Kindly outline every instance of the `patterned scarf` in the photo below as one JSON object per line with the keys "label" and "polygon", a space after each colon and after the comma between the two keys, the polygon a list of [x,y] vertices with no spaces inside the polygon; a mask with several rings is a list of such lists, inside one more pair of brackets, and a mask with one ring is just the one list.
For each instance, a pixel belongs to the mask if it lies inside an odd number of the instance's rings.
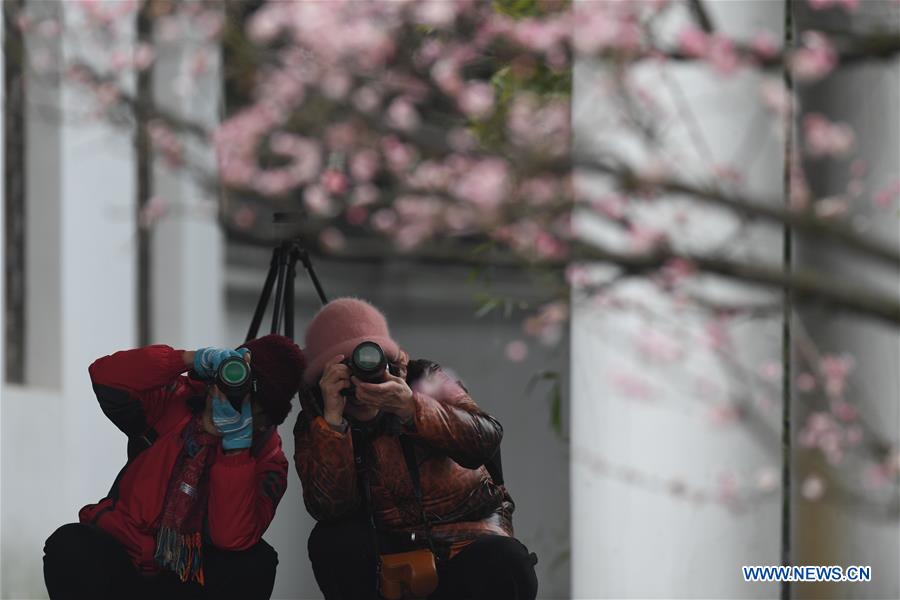
{"label": "patterned scarf", "polygon": [[175,572],[183,582],[196,581],[203,586],[204,580],[201,551],[201,531],[206,511],[209,489],[207,473],[210,459],[214,452],[217,437],[204,431],[201,416],[197,416],[190,421],[182,432],[183,446],[172,472],[165,497],[157,540],[155,559],[159,565]]}

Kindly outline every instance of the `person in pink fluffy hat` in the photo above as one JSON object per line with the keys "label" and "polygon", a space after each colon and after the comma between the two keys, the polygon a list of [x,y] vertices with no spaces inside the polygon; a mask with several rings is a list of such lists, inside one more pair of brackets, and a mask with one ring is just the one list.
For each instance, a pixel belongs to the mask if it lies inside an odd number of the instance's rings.
{"label": "person in pink fluffy hat", "polygon": [[391,336],[385,316],[374,305],[357,297],[334,299],[319,310],[306,331],[304,353],[308,361],[300,391],[301,409],[295,428],[295,465],[301,480],[306,509],[317,522],[309,538],[308,547],[316,580],[327,600],[413,597],[504,600],[534,599],[537,593],[536,556],[513,537],[512,514],[515,506],[503,483],[498,465],[501,423],[480,409],[460,382],[449,376],[437,363],[424,359],[412,360]]}

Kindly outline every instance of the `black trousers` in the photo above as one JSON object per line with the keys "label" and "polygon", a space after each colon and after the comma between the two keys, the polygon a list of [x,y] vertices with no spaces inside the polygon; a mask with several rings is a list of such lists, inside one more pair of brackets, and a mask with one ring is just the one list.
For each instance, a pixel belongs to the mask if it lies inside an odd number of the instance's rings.
{"label": "black trousers", "polygon": [[[534,600],[537,594],[538,583],[534,568],[536,557],[517,539],[504,536],[488,535],[477,539],[463,549],[451,560],[439,564],[438,571],[439,584],[437,590],[430,596],[430,600]],[[375,549],[370,526],[365,517],[355,516],[339,521],[316,524],[307,543],[316,581],[327,600],[373,600],[379,598],[377,593]]]}
{"label": "black trousers", "polygon": [[246,600],[271,598],[278,560],[276,551],[263,540],[247,550],[234,552],[221,550],[206,544],[203,549],[205,585],[181,582],[175,573],[166,570],[154,577],[143,576],[132,563],[124,547],[116,539],[96,526],[78,523],[62,525],[47,539],[44,550],[44,576],[49,596],[52,600],[87,599],[105,600],[140,599],[222,599],[231,598]]}

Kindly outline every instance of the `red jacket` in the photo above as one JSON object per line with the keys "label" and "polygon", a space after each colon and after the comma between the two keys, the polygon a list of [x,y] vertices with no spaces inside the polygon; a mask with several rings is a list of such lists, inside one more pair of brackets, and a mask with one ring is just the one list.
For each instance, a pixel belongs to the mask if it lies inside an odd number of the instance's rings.
{"label": "red jacket", "polygon": [[[180,374],[188,369],[182,358],[183,352],[164,345],[154,345],[133,350],[123,351],[98,359],[88,368],[98,399],[105,414],[130,437],[140,436],[148,426],[156,431],[158,439],[128,464],[108,496],[97,503],[83,507],[79,513],[81,523],[93,523],[111,534],[125,546],[135,565],[143,571],[158,571],[154,558],[157,532],[165,495],[173,466],[183,446],[181,432],[192,417],[187,401],[193,397],[205,397],[207,385]],[[288,464],[281,447],[281,440],[274,427],[267,432],[255,435],[253,445],[248,451],[225,455],[220,444],[210,467],[210,489],[204,534],[207,542],[225,550],[244,550],[257,543],[271,522],[278,503],[286,490]]]}

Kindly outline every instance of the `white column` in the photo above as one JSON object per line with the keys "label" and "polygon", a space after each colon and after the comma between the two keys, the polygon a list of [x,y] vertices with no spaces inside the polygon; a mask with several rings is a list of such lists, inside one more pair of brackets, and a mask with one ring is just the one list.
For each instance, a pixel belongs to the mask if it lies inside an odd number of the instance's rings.
{"label": "white column", "polygon": [[[153,338],[155,342],[191,349],[212,345],[236,346],[244,339],[228,339],[225,330],[224,237],[217,223],[216,199],[198,178],[211,175],[215,161],[211,143],[186,137],[189,141],[185,154],[190,164],[187,170],[174,170],[166,166],[164,158],[157,155],[154,173],[154,193],[168,208],[154,228],[152,247],[152,270]],[[197,40],[180,38],[165,45],[166,51],[154,66],[155,100],[164,109],[210,128],[218,121],[221,83],[218,52],[208,53],[209,68],[198,76],[190,72],[196,56]]]}
{"label": "white column", "polygon": [[[654,327],[639,316],[576,301],[573,307],[571,360],[572,394],[572,590],[574,598],[755,597],[776,595],[775,586],[743,583],[740,568],[742,564],[777,564],[780,525],[778,493],[738,514],[717,503],[696,502],[678,490],[703,490],[715,498],[721,473],[736,472],[741,490],[754,488],[753,474],[763,465],[778,466],[778,447],[767,448],[740,426],[718,430],[709,425],[709,409],[696,385],[699,375],[722,389],[711,397],[727,402],[729,381],[717,364],[697,351],[667,367],[650,364],[634,347],[634,341]],[[729,161],[759,109],[758,77],[746,72],[727,80],[710,72],[709,65],[666,66],[673,83],[681,89],[716,160]],[[596,94],[597,69],[582,61],[576,65],[573,115],[577,143],[607,146],[617,143],[621,155],[635,157],[636,144],[599,126],[602,119],[610,120],[608,98]],[[719,30],[749,36],[761,28],[778,31],[780,3],[705,2]],[[759,143],[765,145],[747,183],[756,196],[780,198],[780,141],[762,131]],[[778,357],[778,322],[774,320],[750,331],[733,330],[741,359],[753,366],[764,357]],[[701,323],[678,311],[669,299],[645,281],[636,281],[623,288],[659,313],[662,322],[674,322],[687,331],[700,331]],[[707,173],[711,164],[701,149],[695,153],[688,130],[681,126],[668,132],[680,153],[689,157],[675,174],[689,180],[692,173]],[[722,219],[703,209],[691,209],[690,239],[694,248],[723,239]],[[652,65],[645,64],[637,77],[657,102],[673,107],[673,94]],[[615,380],[617,372],[630,373],[651,385],[647,399],[632,399]],[[775,259],[780,248],[778,236],[754,236],[757,248],[772,248],[768,258]],[[586,221],[578,224],[586,238],[599,235]],[[683,13],[669,24],[676,30],[688,21]],[[661,210],[648,209],[655,219],[671,221]],[[675,112],[670,121],[683,125],[685,117]],[[709,291],[726,291],[722,285]]]}

